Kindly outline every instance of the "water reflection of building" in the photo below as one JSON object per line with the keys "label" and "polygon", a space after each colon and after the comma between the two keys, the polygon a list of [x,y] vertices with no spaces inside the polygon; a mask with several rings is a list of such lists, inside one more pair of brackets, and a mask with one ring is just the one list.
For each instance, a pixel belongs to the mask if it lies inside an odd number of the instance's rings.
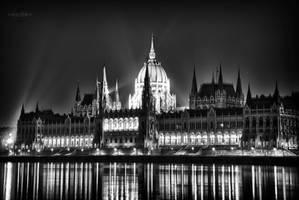
{"label": "water reflection of building", "polygon": [[17,144],[23,148],[89,148],[93,147],[112,148],[143,148],[147,149],[181,147],[187,148],[192,147],[217,146],[227,147],[236,146],[273,147],[298,148],[298,133],[299,121],[298,94],[294,92],[293,96],[281,97],[277,85],[273,95],[267,96],[251,97],[250,87],[245,101],[243,92],[240,71],[238,74],[236,86],[224,82],[221,65],[217,82],[212,78],[211,83],[204,83],[197,89],[196,72],[194,68],[191,90],[189,97],[189,108],[182,110],[176,109],[176,96],[170,93],[170,82],[165,70],[157,60],[152,37],[149,55],[135,80],[135,94],[130,95],[128,108],[124,107],[120,100],[117,80],[115,90],[108,87],[106,70],[104,66],[101,80],[96,79],[94,92],[85,94],[82,99],[78,83],[75,95],[75,101],[71,113],[66,115],[56,114],[49,110],[41,110],[37,108],[35,112],[26,112],[23,105],[18,123]]}
{"label": "water reflection of building", "polygon": [[33,163],[27,162],[17,163],[0,163],[0,173],[1,181],[0,194],[3,199],[11,200],[42,199],[155,199],[254,199],[297,199],[299,182],[298,175],[298,170],[294,167],[268,166],[240,165],[218,165],[212,164],[208,165],[184,164],[159,164],[146,163],[142,164],[130,163],[100,163],[96,162],[88,163],[77,162],[67,163],[68,162],[41,163],[37,162]]}

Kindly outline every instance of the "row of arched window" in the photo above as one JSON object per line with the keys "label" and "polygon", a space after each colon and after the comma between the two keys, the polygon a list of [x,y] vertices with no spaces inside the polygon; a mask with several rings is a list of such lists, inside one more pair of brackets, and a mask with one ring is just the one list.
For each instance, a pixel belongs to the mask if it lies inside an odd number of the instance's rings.
{"label": "row of arched window", "polygon": [[49,147],[47,148],[56,147],[91,147],[93,142],[93,136],[91,135],[87,136],[75,137],[44,137],[42,140],[44,147]]}
{"label": "row of arched window", "polygon": [[188,145],[234,145],[240,145],[241,138],[242,136],[242,132],[240,131],[238,132],[230,132],[220,133],[222,132],[214,133],[213,132],[209,133],[205,132],[201,133],[200,132],[196,133],[161,133],[159,136],[159,145],[171,145],[175,146]]}
{"label": "row of arched window", "polygon": [[128,118],[112,118],[104,119],[103,124],[103,130],[106,131],[133,131],[133,130],[137,131],[139,127],[139,121],[138,117],[132,117]]}

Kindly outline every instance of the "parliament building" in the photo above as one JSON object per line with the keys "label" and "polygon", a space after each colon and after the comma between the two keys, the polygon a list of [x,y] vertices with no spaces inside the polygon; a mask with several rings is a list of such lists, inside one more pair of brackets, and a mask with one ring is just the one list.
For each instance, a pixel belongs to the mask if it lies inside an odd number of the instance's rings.
{"label": "parliament building", "polygon": [[26,112],[23,104],[17,126],[17,133],[16,146],[23,149],[52,149],[57,148],[80,149],[103,148],[101,149],[130,148],[147,150],[160,149],[173,149],[206,148],[213,147],[218,148],[275,148],[298,149],[299,110],[298,106],[299,98],[298,92],[289,96],[281,97],[276,83],[273,94],[266,96],[262,95],[253,97],[248,84],[246,99],[243,92],[240,71],[238,71],[236,85],[225,82],[221,66],[220,64],[218,78],[213,75],[210,83],[202,83],[198,89],[195,66],[194,68],[189,97],[189,107],[182,109],[176,107],[176,95],[171,92],[170,81],[161,63],[157,60],[154,45],[154,38],[152,37],[149,55],[139,72],[135,80],[134,94],[128,96],[128,106],[124,106],[120,100],[117,79],[115,83],[115,88],[113,92],[109,89],[105,67],[103,67],[101,80],[96,79],[93,92],[81,95],[79,83],[78,82],[71,114],[58,114],[50,110],[40,110],[37,103],[35,111]]}

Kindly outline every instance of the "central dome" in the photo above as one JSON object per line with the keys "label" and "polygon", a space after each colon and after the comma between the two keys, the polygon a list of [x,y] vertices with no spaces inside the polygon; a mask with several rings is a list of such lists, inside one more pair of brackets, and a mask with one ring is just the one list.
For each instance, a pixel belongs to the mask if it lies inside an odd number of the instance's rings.
{"label": "central dome", "polygon": [[152,35],[151,48],[149,53],[148,60],[144,63],[142,68],[141,68],[135,81],[135,91],[134,95],[129,94],[129,109],[136,109],[141,108],[142,104],[142,96],[144,89],[144,81],[146,72],[146,68],[148,68],[148,72],[151,92],[153,96],[154,100],[155,111],[157,112],[164,111],[168,111],[176,108],[176,96],[170,93],[170,81],[167,76],[165,71],[160,62],[157,61],[155,52],[154,48],[153,37]]}
{"label": "central dome", "polygon": [[[152,62],[151,59],[148,63],[148,69],[151,84],[152,83],[167,83],[168,78],[167,77],[166,73],[164,69],[161,65],[161,64],[153,60]],[[143,83],[144,81],[145,74],[146,68],[146,62],[143,67],[141,69],[137,77],[137,82],[139,83]]]}

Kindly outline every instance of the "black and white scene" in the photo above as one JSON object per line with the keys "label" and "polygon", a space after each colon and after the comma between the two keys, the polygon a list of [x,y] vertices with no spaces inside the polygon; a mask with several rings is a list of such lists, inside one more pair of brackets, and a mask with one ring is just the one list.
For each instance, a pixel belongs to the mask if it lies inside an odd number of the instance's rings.
{"label": "black and white scene", "polygon": [[171,1],[117,2],[113,1],[77,2],[0,2],[1,44],[0,83],[0,200],[151,200],[189,199],[196,200],[266,200],[286,200],[299,199],[299,75],[297,55],[297,4],[296,0],[282,1],[232,1],[221,1],[175,2]]}

